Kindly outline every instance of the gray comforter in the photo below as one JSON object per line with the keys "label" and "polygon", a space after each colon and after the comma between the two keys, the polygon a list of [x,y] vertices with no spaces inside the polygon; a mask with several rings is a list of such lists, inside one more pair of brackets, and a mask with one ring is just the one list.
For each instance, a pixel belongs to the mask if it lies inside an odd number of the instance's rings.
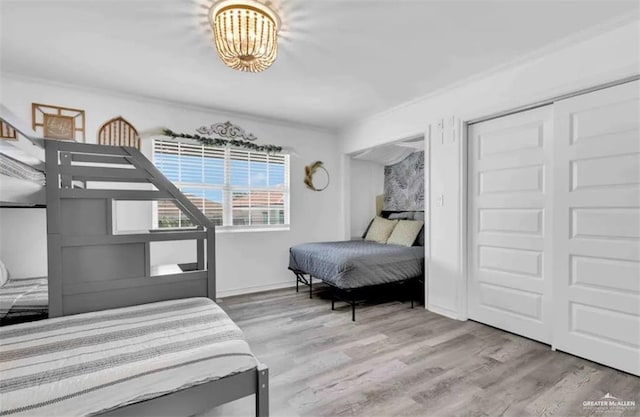
{"label": "gray comforter", "polygon": [[382,244],[369,241],[340,241],[332,242],[306,243],[290,247],[289,269],[302,272],[343,289],[359,288],[372,285],[395,282],[423,275],[425,252],[424,247],[418,246],[410,247]]}

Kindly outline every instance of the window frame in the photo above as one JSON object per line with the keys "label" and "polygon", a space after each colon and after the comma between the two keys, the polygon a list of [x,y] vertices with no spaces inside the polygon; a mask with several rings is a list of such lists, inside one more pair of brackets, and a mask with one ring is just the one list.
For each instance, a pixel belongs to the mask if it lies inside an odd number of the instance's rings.
{"label": "window frame", "polygon": [[[215,225],[216,231],[229,232],[286,231],[290,230],[290,155],[286,153],[279,153],[278,156],[283,157],[284,173],[284,184],[278,187],[268,186],[261,187],[246,185],[231,185],[231,157],[232,151],[248,152],[249,157],[252,153],[269,156],[268,152],[262,152],[227,147],[219,149],[224,149],[224,164],[223,168],[224,176],[223,184],[216,184],[185,182],[179,181],[175,182],[170,180],[182,193],[185,188],[222,191],[222,225]],[[262,224],[236,225],[232,224],[234,211],[233,206],[233,192],[239,190],[253,192],[257,191],[282,193],[284,197],[283,205],[284,217],[284,224]],[[178,155],[182,155],[179,149],[181,145],[194,146],[200,146],[204,149],[208,146],[197,143],[171,141],[164,139],[153,139],[151,150],[153,164],[166,176],[160,167],[156,163],[156,155],[163,152],[156,152],[156,142],[161,141],[178,145]],[[158,204],[154,201],[153,208],[153,226],[159,230],[165,229],[159,227]],[[177,228],[190,229],[191,225]],[[246,210],[251,214],[251,208]],[[268,205],[266,210],[271,210]]]}

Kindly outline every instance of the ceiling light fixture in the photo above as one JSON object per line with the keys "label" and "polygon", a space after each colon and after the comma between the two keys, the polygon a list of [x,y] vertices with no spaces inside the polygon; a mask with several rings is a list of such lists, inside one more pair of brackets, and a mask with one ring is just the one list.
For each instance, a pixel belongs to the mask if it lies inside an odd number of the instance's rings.
{"label": "ceiling light fixture", "polygon": [[280,19],[273,10],[263,4],[253,0],[222,0],[212,5],[209,12],[209,18],[219,56],[226,65],[237,70],[251,72],[260,72],[265,70],[273,64],[277,55],[277,35],[280,25]]}

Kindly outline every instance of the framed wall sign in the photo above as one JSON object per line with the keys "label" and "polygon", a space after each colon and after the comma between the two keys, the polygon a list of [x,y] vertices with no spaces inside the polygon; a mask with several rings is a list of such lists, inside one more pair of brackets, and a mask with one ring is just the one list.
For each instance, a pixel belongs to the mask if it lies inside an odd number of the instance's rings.
{"label": "framed wall sign", "polygon": [[85,114],[84,110],[37,103],[32,103],[32,126],[33,130],[41,134],[46,138],[57,139],[62,140],[85,141]]}
{"label": "framed wall sign", "polygon": [[0,139],[15,140],[17,140],[17,134],[15,129],[14,129],[3,121],[0,121]]}

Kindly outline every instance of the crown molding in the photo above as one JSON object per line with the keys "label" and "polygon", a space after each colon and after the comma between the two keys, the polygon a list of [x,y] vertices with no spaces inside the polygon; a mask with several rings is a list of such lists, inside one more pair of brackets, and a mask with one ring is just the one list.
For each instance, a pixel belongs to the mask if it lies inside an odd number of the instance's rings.
{"label": "crown molding", "polygon": [[109,89],[82,84],[76,84],[62,81],[24,75],[6,71],[0,73],[0,79],[6,79],[49,86],[74,89],[80,91],[97,94],[144,103],[153,104],[166,105],[184,110],[189,110],[203,112],[214,112],[226,117],[238,117],[245,120],[285,127],[312,131],[337,136],[337,129],[335,129],[283,119],[242,112],[224,108],[204,106],[186,102],[175,100],[164,99],[148,95],[133,94],[119,90]]}

